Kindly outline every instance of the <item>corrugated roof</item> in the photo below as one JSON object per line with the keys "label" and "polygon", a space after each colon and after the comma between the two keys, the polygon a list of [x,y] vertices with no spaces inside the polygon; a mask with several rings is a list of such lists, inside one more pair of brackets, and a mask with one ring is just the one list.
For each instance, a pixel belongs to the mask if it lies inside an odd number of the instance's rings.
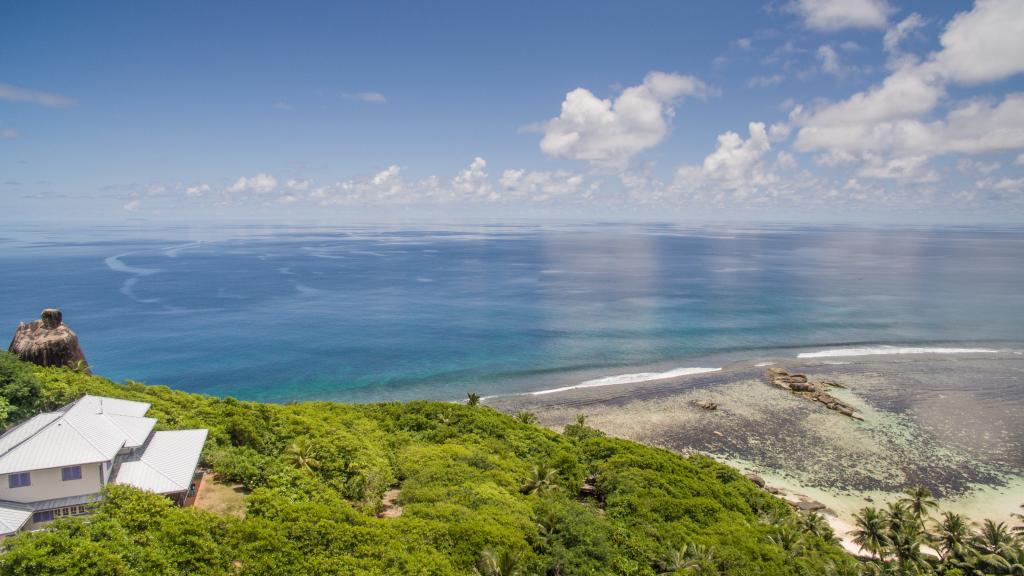
{"label": "corrugated roof", "polygon": [[[47,510],[64,507],[97,502],[102,499],[102,495],[97,492],[92,494],[88,494],[58,498],[28,503],[18,505],[27,507],[33,511]],[[0,504],[6,504],[6,502],[0,502]]]}
{"label": "corrugated roof", "polygon": [[0,439],[0,474],[77,465],[111,460],[123,446],[135,447],[142,444],[155,423],[154,419],[143,417],[150,404],[95,396],[85,396],[55,412],[40,414],[4,434]]}
{"label": "corrugated roof", "polygon": [[122,462],[114,483],[130,485],[145,490],[158,493],[168,493],[185,491],[189,488],[208,433],[206,429],[161,431],[153,433],[141,456],[136,459]]}
{"label": "corrugated roof", "polygon": [[5,501],[0,501],[0,534],[5,535],[14,533],[21,529],[32,515],[32,509],[26,505]]}

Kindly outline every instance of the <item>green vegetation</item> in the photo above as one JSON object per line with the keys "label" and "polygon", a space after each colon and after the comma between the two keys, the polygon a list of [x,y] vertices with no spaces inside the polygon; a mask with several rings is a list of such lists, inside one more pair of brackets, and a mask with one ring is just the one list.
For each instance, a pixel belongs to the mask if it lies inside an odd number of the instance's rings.
{"label": "green vegetation", "polygon": [[[701,456],[687,457],[605,436],[581,418],[560,434],[536,425],[531,416],[510,417],[475,403],[412,402],[357,405],[318,402],[272,405],[217,398],[135,383],[118,384],[74,370],[26,366],[0,353],[0,389],[12,420],[42,409],[56,408],[86,393],[148,402],[162,429],[205,427],[211,430],[203,460],[225,481],[242,483],[248,490],[244,518],[173,507],[167,499],[124,487],[111,487],[92,517],[56,520],[48,530],[18,535],[3,542],[0,575],[139,575],[401,574],[572,575],[611,574],[791,575],[856,574],[859,564],[839,549],[829,528],[818,516],[800,516],[728,467]],[[898,543],[887,512],[878,523],[878,550],[888,557],[913,548],[913,542]],[[377,518],[384,491],[399,486],[401,517]],[[923,498],[899,516],[909,527],[930,509]],[[1012,547],[998,535],[986,539],[986,554],[998,554]],[[581,495],[584,478],[596,488]],[[965,548],[982,546],[964,535]]]}
{"label": "green vegetation", "polygon": [[[890,503],[882,510],[872,507],[864,508],[855,518],[857,528],[854,533],[854,541],[874,559],[862,566],[861,575],[916,575],[973,576],[1024,575],[1024,540],[1021,536],[1022,527],[1015,527],[1012,532],[1005,524],[985,520],[977,530],[958,514],[944,511],[939,519],[932,519],[929,512],[939,508],[930,491],[923,487],[917,487],[908,491],[902,500]],[[936,552],[938,557],[923,550],[926,545]]]}

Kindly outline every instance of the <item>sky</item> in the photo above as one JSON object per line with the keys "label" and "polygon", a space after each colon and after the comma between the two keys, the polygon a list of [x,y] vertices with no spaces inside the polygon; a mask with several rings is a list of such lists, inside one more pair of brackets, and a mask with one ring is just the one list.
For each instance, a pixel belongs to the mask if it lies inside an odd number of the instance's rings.
{"label": "sky", "polygon": [[53,2],[44,0],[0,5],[0,221],[97,223],[239,221],[275,222],[466,218],[470,219],[731,220],[928,223],[1024,222],[1024,1],[785,0],[744,2],[606,1],[524,2]]}

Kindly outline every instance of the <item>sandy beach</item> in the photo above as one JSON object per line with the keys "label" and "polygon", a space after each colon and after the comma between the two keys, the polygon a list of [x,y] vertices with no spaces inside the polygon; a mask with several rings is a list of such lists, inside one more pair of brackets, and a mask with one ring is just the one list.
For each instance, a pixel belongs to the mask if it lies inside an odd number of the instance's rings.
{"label": "sandy beach", "polygon": [[[680,369],[587,382],[545,393],[487,398],[486,404],[505,412],[532,411],[543,425],[558,429],[583,414],[589,424],[610,434],[683,453],[700,452],[761,477],[785,499],[819,501],[836,534],[845,540],[853,522],[853,514],[866,505],[881,506],[912,486],[924,484],[938,497],[941,509],[959,512],[978,522],[984,518],[1008,520],[1024,501],[1024,359],[1020,349],[972,347],[888,350],[884,355],[853,349],[734,362],[714,369]],[[857,410],[863,421],[847,417],[818,403],[769,384],[765,372],[772,367],[806,375],[811,381],[830,380],[842,387],[829,387],[829,393]],[[699,407],[698,400],[716,403],[715,411]],[[853,553],[857,548],[847,541],[845,545]]]}

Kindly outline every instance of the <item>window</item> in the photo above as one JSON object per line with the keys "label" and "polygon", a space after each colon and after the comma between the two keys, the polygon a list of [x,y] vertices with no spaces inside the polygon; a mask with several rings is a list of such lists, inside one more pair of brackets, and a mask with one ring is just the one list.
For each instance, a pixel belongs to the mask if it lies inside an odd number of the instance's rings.
{"label": "window", "polygon": [[52,510],[36,512],[33,515],[33,522],[37,523],[41,522],[45,522],[52,521],[54,517],[54,514]]}
{"label": "window", "polygon": [[31,477],[29,472],[24,472],[20,473],[14,473],[9,475],[9,488],[17,488],[31,485]]}
{"label": "window", "polygon": [[78,480],[82,478],[82,471],[81,466],[74,466],[70,467],[66,467],[62,468],[61,472],[62,476],[62,481]]}

